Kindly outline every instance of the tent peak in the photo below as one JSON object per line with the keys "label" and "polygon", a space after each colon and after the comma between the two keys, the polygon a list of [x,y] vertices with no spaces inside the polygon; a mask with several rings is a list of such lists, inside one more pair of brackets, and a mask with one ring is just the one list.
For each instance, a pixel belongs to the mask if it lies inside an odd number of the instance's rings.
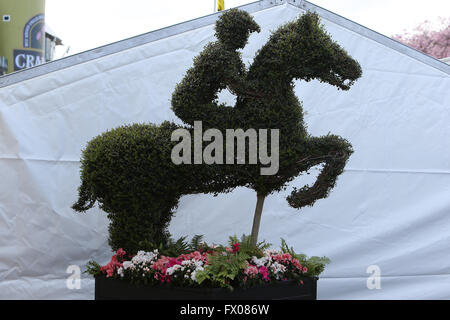
{"label": "tent peak", "polygon": [[[149,32],[116,42],[56,60],[27,69],[5,75],[0,77],[0,88],[67,68],[82,63],[109,55],[178,34],[209,25],[214,24],[216,20],[224,11],[220,11],[208,15]],[[400,43],[390,38],[323,8],[305,0],[261,0],[237,7],[240,9],[252,13],[267,9],[281,5],[291,5],[301,9],[318,13],[322,18],[337,24],[345,28],[384,45],[422,62],[430,66],[438,69],[450,75],[450,65]]]}

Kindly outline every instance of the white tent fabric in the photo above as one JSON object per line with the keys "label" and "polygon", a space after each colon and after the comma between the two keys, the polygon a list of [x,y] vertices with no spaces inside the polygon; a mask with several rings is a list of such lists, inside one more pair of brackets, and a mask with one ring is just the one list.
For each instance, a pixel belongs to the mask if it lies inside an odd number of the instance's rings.
{"label": "white tent fabric", "polygon": [[[296,83],[296,95],[303,101],[309,131],[316,136],[332,132],[346,138],[353,144],[355,152],[329,198],[318,201],[314,207],[297,210],[288,206],[285,197],[294,185],[299,187],[313,180],[302,177],[296,179],[285,193],[274,194],[266,199],[259,236],[279,247],[281,236],[298,251],[309,255],[328,256],[332,261],[318,282],[318,299],[450,299],[450,150],[447,143],[450,132],[450,71],[447,65],[421,55],[386,38],[392,48],[366,35],[373,32],[351,22],[352,30],[339,22],[344,19],[329,13],[322,20],[327,30],[362,65],[363,75],[350,91],[343,92],[317,81]],[[0,80],[0,147],[0,299],[92,299],[94,295],[94,280],[83,273],[80,289],[68,289],[69,265],[78,265],[83,270],[87,261],[93,259],[101,263],[107,263],[112,254],[107,242],[107,217],[97,207],[84,214],[77,214],[69,207],[76,199],[79,182],[79,160],[82,149],[91,138],[116,126],[138,122],[179,121],[170,109],[171,93],[204,45],[214,40],[213,23],[184,32],[78,63],[15,83],[8,83],[8,76]],[[229,235],[249,234],[256,197],[251,190],[240,188],[229,194],[217,196],[193,195],[183,197],[169,229],[174,236],[204,234],[207,242],[224,243]],[[295,18],[304,11],[300,7],[285,3],[254,11],[253,15],[262,28],[261,33],[252,35],[243,53],[245,60],[250,63],[255,53],[279,25]],[[381,276],[379,289],[370,289],[370,267],[377,266]],[[19,73],[23,77],[53,67],[49,64]],[[222,100],[233,99],[224,93]]]}

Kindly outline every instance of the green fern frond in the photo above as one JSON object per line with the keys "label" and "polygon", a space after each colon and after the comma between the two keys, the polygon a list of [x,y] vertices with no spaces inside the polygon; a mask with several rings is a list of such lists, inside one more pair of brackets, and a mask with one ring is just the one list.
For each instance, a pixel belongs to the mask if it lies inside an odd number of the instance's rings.
{"label": "green fern frond", "polygon": [[102,274],[101,270],[100,272],[101,265],[96,262],[92,260],[88,262],[86,266],[86,270],[83,272],[89,274],[94,277]]}
{"label": "green fern frond", "polygon": [[314,256],[309,258],[304,254],[299,254],[295,253],[293,247],[289,247],[286,242],[282,237],[281,239],[281,251],[284,253],[289,253],[293,257],[297,259],[303,267],[306,267],[308,271],[306,273],[307,276],[317,276],[321,274],[324,270],[326,265],[332,261],[326,257],[320,257]]}
{"label": "green fern frond", "polygon": [[194,235],[189,245],[189,249],[192,251],[197,251],[201,247],[201,243],[203,239],[204,236],[202,235]]}

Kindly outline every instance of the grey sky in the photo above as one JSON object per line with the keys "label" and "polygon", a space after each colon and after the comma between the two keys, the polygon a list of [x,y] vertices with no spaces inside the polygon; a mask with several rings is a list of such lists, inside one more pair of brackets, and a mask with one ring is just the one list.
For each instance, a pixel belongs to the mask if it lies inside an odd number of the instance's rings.
{"label": "grey sky", "polygon": [[[46,21],[66,45],[71,45],[70,54],[76,53],[177,23],[213,13],[214,0],[168,0],[164,1],[148,0],[46,0]],[[309,1],[388,36],[401,32],[405,29],[410,29],[424,20],[435,20],[440,16],[450,16],[450,0],[427,0],[426,2],[417,0],[311,0]],[[248,0],[225,0],[226,9],[252,2]],[[58,48],[56,56],[61,56],[65,48]]]}

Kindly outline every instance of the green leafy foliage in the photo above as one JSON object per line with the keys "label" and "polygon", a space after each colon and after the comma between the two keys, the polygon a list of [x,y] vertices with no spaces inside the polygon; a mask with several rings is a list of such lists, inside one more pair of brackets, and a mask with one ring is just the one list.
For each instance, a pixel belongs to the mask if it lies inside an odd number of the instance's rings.
{"label": "green leafy foliage", "polygon": [[215,29],[216,31],[215,35],[219,41],[227,47],[227,50],[234,50],[244,48],[247,43],[248,38],[248,34],[254,32],[260,32],[260,26],[255,22],[251,16],[235,9],[230,9],[227,13],[223,14],[219,20],[216,23]]}
{"label": "green leafy foliage", "polygon": [[259,257],[263,256],[263,251],[271,247],[271,244],[264,241],[257,243],[256,245],[252,243],[252,241],[251,236],[246,235],[242,235],[240,239],[235,235],[229,237],[228,246],[232,248],[234,244],[239,243],[239,251],[244,253],[248,255],[249,256],[255,256],[259,258]]}
{"label": "green leafy foliage", "polygon": [[331,262],[329,258],[325,257],[321,257],[313,256],[309,258],[304,254],[299,254],[295,253],[293,247],[289,247],[284,239],[282,237],[281,242],[281,251],[284,253],[288,253],[292,256],[299,260],[300,263],[309,270],[304,275],[311,276],[319,276],[324,270],[326,265]]}
{"label": "green leafy foliage", "polygon": [[88,262],[86,266],[86,270],[83,272],[89,274],[94,277],[99,276],[103,274],[100,269],[101,267],[101,265],[96,262],[92,260]]}
{"label": "green leafy foliage", "polygon": [[139,246],[140,250],[147,251],[152,251],[156,249],[161,254],[165,256],[169,256],[174,257],[178,256],[187,252],[200,251],[206,251],[208,248],[206,244],[202,242],[203,235],[194,235],[189,243],[186,240],[186,236],[181,237],[176,240],[169,238],[167,242],[156,244],[151,242],[147,240],[139,242]]}
{"label": "green leafy foliage", "polygon": [[209,265],[205,270],[197,272],[197,280],[200,285],[207,280],[214,287],[226,287],[233,289],[231,282],[234,280],[241,270],[245,268],[247,264],[247,259],[251,258],[249,255],[243,252],[236,252],[238,253],[224,255],[220,254],[209,255],[208,257]]}
{"label": "green leafy foliage", "polygon": [[308,272],[306,272],[307,277],[308,276],[319,276],[324,270],[326,265],[330,263],[330,259],[326,257],[321,257],[313,256],[308,259],[300,260],[299,261],[305,266],[308,268]]}
{"label": "green leafy foliage", "polygon": [[[167,227],[182,195],[198,193],[216,193],[228,192],[239,186],[251,188],[259,195],[264,196],[285,189],[288,183],[314,166],[324,165],[314,185],[294,190],[287,200],[292,207],[299,208],[313,205],[316,200],[327,197],[336,182],[353,150],[349,142],[341,137],[330,134],[320,137],[312,137],[307,132],[303,117],[303,107],[294,92],[294,79],[308,81],[316,79],[346,91],[361,75],[361,67],[331,37],[322,26],[318,15],[309,12],[276,30],[265,45],[257,52],[253,62],[248,68],[244,65],[239,49],[244,47],[251,33],[259,30],[259,26],[247,12],[233,9],[222,14],[216,24],[216,41],[208,44],[197,57],[173,92],[171,103],[173,112],[185,123],[183,127],[167,121],[158,126],[153,124],[137,124],[122,126],[106,132],[91,140],[83,151],[81,162],[81,183],[78,200],[73,206],[74,210],[81,212],[88,210],[97,202],[107,214],[111,222],[109,228],[109,243],[114,251],[121,247],[130,253],[142,249],[140,245],[183,248],[182,244],[170,243],[170,237]],[[273,175],[261,175],[262,164],[210,164],[191,164],[175,165],[171,160],[171,151],[177,142],[171,142],[171,134],[175,129],[184,128],[193,135],[193,125],[196,120],[202,120],[203,131],[213,127],[223,132],[227,129],[278,129],[280,134],[279,145],[279,171]],[[218,92],[227,88],[237,96],[236,105],[228,106],[218,102]],[[248,160],[250,148],[246,148]]]}
{"label": "green leafy foliage", "polygon": [[165,243],[155,244],[147,240],[139,242],[139,246],[140,250],[147,251],[152,251],[156,249],[162,254],[168,256],[177,256],[186,252],[189,248],[188,244],[185,242],[186,237],[181,237],[175,241],[171,238]]}
{"label": "green leafy foliage", "polygon": [[207,255],[209,264],[205,270],[197,273],[197,279],[200,285],[205,281],[208,281],[212,286],[227,287],[233,290],[233,285],[237,285],[235,279],[248,265],[248,259],[254,256],[258,258],[264,256],[264,250],[268,249],[271,245],[264,241],[254,245],[251,240],[251,236],[242,235],[240,240],[236,235],[229,237],[228,248],[235,248],[235,252],[230,252],[226,250],[226,247],[220,246],[215,249],[215,253]]}
{"label": "green leafy foliage", "polygon": [[205,245],[203,241],[203,235],[194,235],[189,244],[189,250],[192,251],[201,251],[203,248],[204,250]]}

